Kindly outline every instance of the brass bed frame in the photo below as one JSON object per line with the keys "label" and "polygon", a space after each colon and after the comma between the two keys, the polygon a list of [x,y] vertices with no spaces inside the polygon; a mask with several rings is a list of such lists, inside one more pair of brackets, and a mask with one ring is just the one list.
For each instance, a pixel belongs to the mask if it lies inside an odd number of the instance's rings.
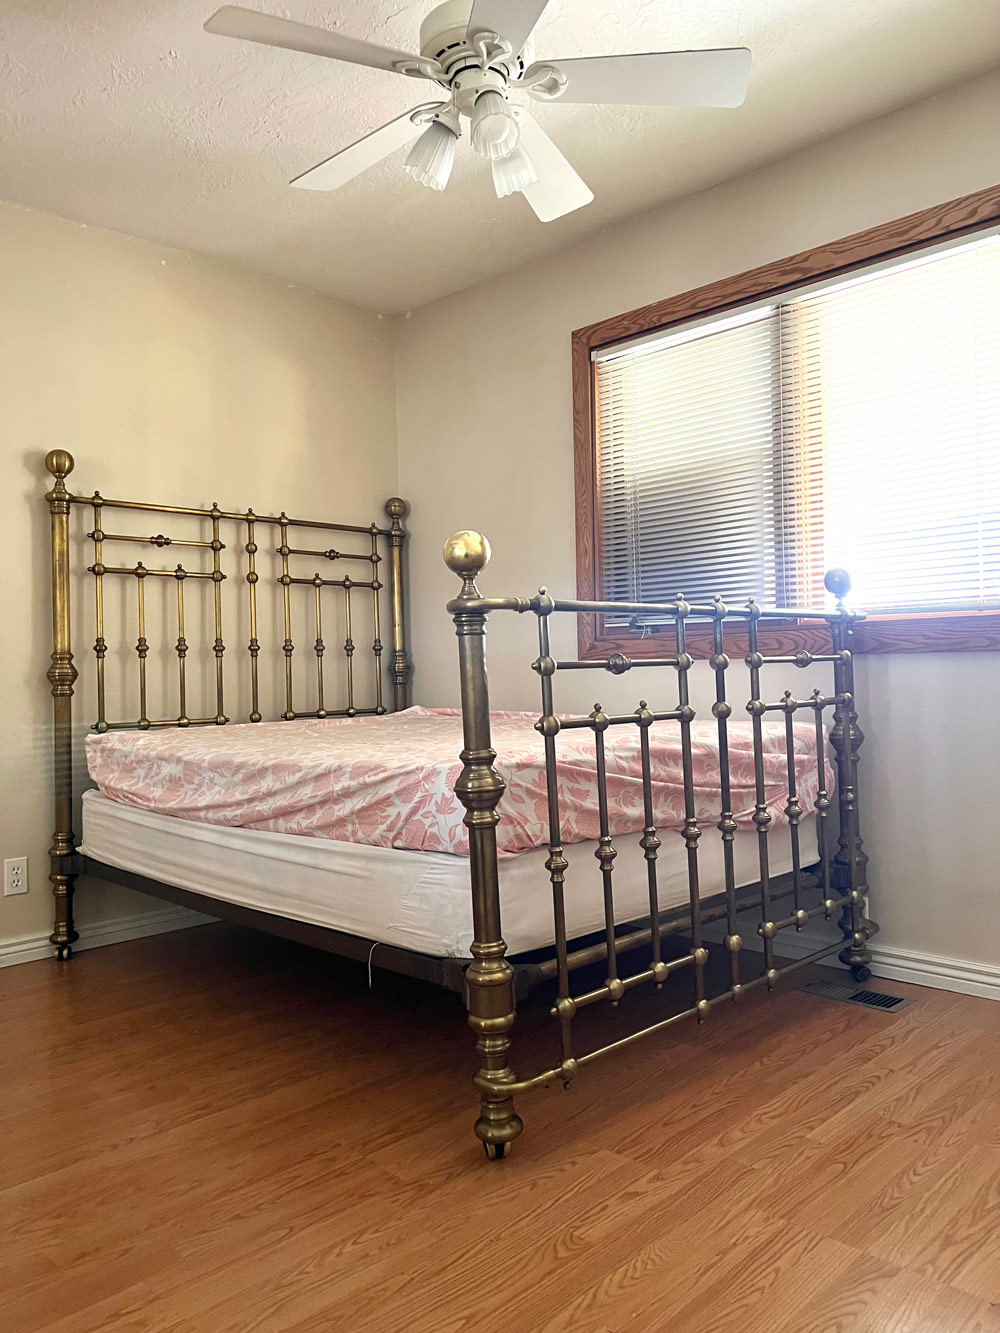
{"label": "brass bed frame", "polygon": [[[870,977],[868,940],[878,928],[867,916],[867,860],[859,830],[856,769],[862,739],[855,704],[851,635],[861,615],[844,606],[851,580],[843,569],[828,572],[825,587],[838,598],[836,611],[764,610],[753,600],[734,610],[717,597],[711,606],[689,605],[680,594],[671,604],[554,600],[543,586],[535,597],[483,597],[476,581],[490,559],[489,542],[478,532],[460,531],[445,543],[445,563],[463,580],[460,595],[449,603],[458,639],[464,732],[463,771],[455,788],[467,812],[474,922],[473,960],[466,973],[467,1006],[480,1062],[474,1083],[482,1098],[475,1132],[491,1159],[502,1158],[524,1126],[514,1107],[514,1096],[558,1082],[568,1085],[589,1063],[692,1016],[703,1023],[721,1002],[735,1001],[760,984],[773,990],[783,975],[836,954],[859,983]],[[491,612],[532,613],[537,619],[538,655],[531,665],[541,681],[541,712],[535,727],[543,737],[549,825],[549,871],[553,908],[555,956],[540,967],[558,985],[551,1013],[559,1032],[559,1061],[530,1078],[517,1078],[509,1058],[517,995],[517,966],[508,963],[501,925],[496,828],[505,784],[493,763],[485,635]],[[565,886],[569,864],[562,845],[557,750],[560,731],[589,728],[594,738],[600,836],[596,854],[603,879],[605,929],[602,941],[582,948],[566,937]],[[703,899],[699,881],[699,828],[694,791],[689,680],[693,659],[688,650],[686,625],[690,619],[710,624],[720,767],[719,831],[723,847],[725,892]],[[646,823],[639,840],[647,865],[650,915],[641,924],[616,922],[613,878],[616,853],[609,822],[603,737],[612,726],[638,729]],[[733,843],[737,827],[731,810],[728,725],[733,709],[726,688],[728,621],[745,627],[751,698],[745,706],[752,720],[760,881],[739,889],[735,882]],[[652,722],[676,721],[681,739],[689,900],[686,908],[660,912],[657,888],[657,857],[660,844],[653,818],[649,739]],[[641,699],[635,712],[612,716],[596,706],[584,716],[556,715],[553,680],[562,671],[599,670],[618,675],[644,666],[676,672],[677,705],[656,711]],[[559,661],[551,653],[549,621],[555,615],[628,616],[638,630],[665,632],[673,650],[669,656]],[[605,1044],[577,1054],[573,1022],[581,1011],[603,1001],[617,1007],[627,993],[640,986],[662,987],[668,976],[683,968],[692,973],[690,1006]],[[762,737],[763,717],[776,711],[784,716],[792,874],[777,879],[770,874]],[[793,718],[800,709],[813,712],[820,788],[816,800],[819,864],[804,868],[798,828],[804,813],[798,796],[793,747]],[[775,702],[765,701],[761,673],[773,663],[804,668],[815,663],[832,664],[835,692],[796,700],[788,690]],[[830,652],[767,656],[759,650],[758,625],[769,619],[829,626]],[[781,933],[838,913],[842,939],[782,966],[774,953]],[[729,984],[715,995],[707,994],[705,923],[725,919]],[[749,979],[742,974],[738,913],[755,907],[763,950],[763,971]],[[835,853],[826,828],[833,800],[826,790],[824,712],[834,714],[828,741],[836,759],[839,830]],[[607,968],[604,984],[574,991],[570,978],[598,962]],[[683,955],[667,960],[663,956],[664,938],[681,932],[691,941]],[[621,958],[642,949],[639,969],[622,976]],[[792,910],[779,914],[775,904],[790,897]],[[819,902],[807,908],[811,891]]]}
{"label": "brass bed frame", "polygon": [[[404,500],[387,500],[388,526],[332,523],[208,507],[187,507],[73,494],[65,486],[75,462],[66,450],[53,450],[44,461],[53,483],[45,496],[51,520],[52,650],[47,676],[53,697],[54,833],[49,855],[54,907],[53,945],[58,959],[68,960],[78,939],[72,907],[77,878],[84,873],[198,910],[463,993],[476,1042],[481,1110],[474,1129],[490,1158],[502,1158],[522,1128],[513,1096],[572,1078],[599,1057],[692,1015],[702,1023],[719,1004],[836,952],[859,982],[870,976],[868,940],[878,927],[867,918],[866,860],[858,825],[856,767],[862,734],[857,722],[850,641],[859,614],[844,607],[849,581],[842,571],[830,572],[826,586],[839,597],[836,611],[770,611],[749,605],[630,604],[555,600],[544,591],[531,598],[483,598],[475,582],[490,557],[488,543],[479,533],[457,532],[446,545],[446,563],[463,580],[460,595],[449,604],[458,637],[464,737],[463,770],[456,787],[468,826],[474,939],[470,960],[435,957],[216,899],[80,856],[74,835],[73,702],[78,673],[74,663],[71,608],[80,547],[89,552],[97,713],[92,731],[228,725],[225,628],[234,615],[223,591],[235,572],[244,586],[249,684],[245,721],[376,715],[408,707],[411,665],[406,643]],[[485,645],[487,619],[494,610],[535,614],[542,712],[536,725],[544,740],[550,831],[548,869],[554,912],[553,949],[508,959],[501,931],[496,829],[504,787],[491,745]],[[600,937],[567,939],[564,900],[568,863],[560,838],[560,801],[556,760],[558,733],[587,727],[595,738],[601,836],[597,854],[604,892],[605,928]],[[701,835],[694,804],[688,675],[692,665],[684,628],[690,619],[711,625],[720,759],[720,819],[726,891],[703,897],[699,887],[698,846]],[[608,825],[603,734],[622,725],[639,729],[646,822],[639,841],[647,867],[650,913],[642,921],[616,921],[614,903],[614,842]],[[752,886],[735,884],[727,727],[733,708],[726,695],[726,626],[739,623],[748,637],[757,804],[753,818],[759,845],[760,881]],[[669,719],[681,728],[689,904],[663,911],[657,900],[657,856],[660,842],[653,822],[648,728]],[[674,670],[678,696],[677,707],[615,715],[556,716],[553,679],[563,670],[605,670],[616,676],[643,665]],[[671,636],[673,652],[660,658],[559,661],[550,652],[551,616],[596,613],[654,619],[656,633]],[[656,990],[681,969],[691,970],[691,1005],[606,1045],[578,1052],[573,1022],[580,1011],[606,1000],[616,1008],[628,992],[650,983]],[[769,870],[761,733],[763,715],[778,710],[786,720],[792,872],[776,877]],[[559,1060],[533,1077],[517,1079],[508,1062],[516,1002],[546,983],[556,991],[551,1011],[559,1029]],[[105,633],[107,580],[135,588],[131,614],[138,631],[131,657],[140,708],[136,717],[108,717],[114,659]],[[820,784],[817,802],[818,859],[810,861],[799,844],[800,805],[791,755],[793,716],[809,709],[815,718]],[[206,651],[214,712],[189,717],[188,658],[199,651],[185,634],[185,586],[190,579],[210,584]],[[760,673],[770,664],[833,664],[834,693],[764,702]],[[175,582],[173,677],[150,670],[148,579]],[[758,622],[791,619],[829,627],[830,652],[765,657],[758,649]],[[267,580],[264,559],[273,560],[280,594],[274,634],[280,704],[268,711],[258,665],[268,636],[259,636],[258,594]],[[783,967],[774,952],[781,933],[838,912],[843,939]],[[346,626],[338,707],[332,707],[323,629],[326,589],[339,589]],[[309,707],[299,707],[294,669],[293,596],[303,596],[315,633]],[[110,554],[135,545],[200,553],[203,568],[113,563]],[[359,704],[356,677],[358,594],[370,600],[372,698]],[[729,987],[709,996],[705,969],[710,957],[702,928],[724,920]],[[751,978],[742,964],[738,913],[758,913],[764,970]],[[148,524],[177,517],[200,532],[196,537],[108,530],[112,513]],[[363,578],[297,573],[305,560],[361,563]],[[837,800],[824,790],[825,711],[834,713],[829,739],[837,770]],[[574,992],[570,979],[600,965],[607,970],[603,984]],[[392,651],[384,656],[379,605],[386,588]],[[89,510],[94,525],[81,539],[71,529],[73,508]],[[314,546],[340,533],[357,551]],[[177,715],[158,717],[152,703],[170,697]],[[626,976],[622,963],[640,949],[643,965]],[[789,899],[792,909],[780,916],[774,906]],[[387,588],[379,574],[388,555]],[[828,826],[839,823],[836,849]]]}

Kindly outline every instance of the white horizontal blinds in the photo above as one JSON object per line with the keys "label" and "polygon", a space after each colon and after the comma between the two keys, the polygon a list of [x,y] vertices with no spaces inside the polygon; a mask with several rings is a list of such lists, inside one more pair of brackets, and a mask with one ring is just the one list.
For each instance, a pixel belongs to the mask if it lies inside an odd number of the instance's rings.
{"label": "white horizontal blinds", "polygon": [[797,443],[799,455],[820,449],[825,479],[798,496],[803,513],[823,515],[824,564],[846,566],[853,574],[855,602],[869,609],[1000,597],[1000,239],[993,237],[857,279],[786,305],[782,343],[782,393],[785,436]]}
{"label": "white horizontal blinds", "polygon": [[781,423],[776,388],[778,314],[770,308],[631,348],[596,362],[596,423],[601,595],[607,599],[664,601],[681,592],[692,602],[708,602],[716,594],[774,598],[776,522],[780,513],[776,441]]}
{"label": "white horizontal blinds", "polygon": [[612,600],[668,600],[678,592],[700,602],[718,593],[734,603],[751,594],[776,605],[822,605],[824,570],[846,565],[854,579],[853,601],[871,609],[1000,599],[1000,238],[994,234],[916,259],[910,259],[754,309],[596,355],[596,427],[601,596]]}

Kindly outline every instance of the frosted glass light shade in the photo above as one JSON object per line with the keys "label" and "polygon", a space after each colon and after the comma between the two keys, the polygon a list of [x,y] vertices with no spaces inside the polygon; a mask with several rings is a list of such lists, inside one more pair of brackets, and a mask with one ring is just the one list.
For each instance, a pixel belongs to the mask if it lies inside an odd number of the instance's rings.
{"label": "frosted glass light shade", "polygon": [[437,191],[443,190],[447,184],[454,164],[457,135],[440,121],[433,121],[415,142],[404,163],[404,168],[416,181]]}
{"label": "frosted glass light shade", "polygon": [[491,162],[494,187],[498,198],[503,198],[539,182],[538,173],[529,155],[522,147],[518,146],[512,153],[505,157],[495,159]]}
{"label": "frosted glass light shade", "polygon": [[472,111],[471,139],[474,150],[482,156],[493,160],[507,156],[516,149],[520,134],[520,128],[506,101],[498,92],[490,90],[478,96]]}

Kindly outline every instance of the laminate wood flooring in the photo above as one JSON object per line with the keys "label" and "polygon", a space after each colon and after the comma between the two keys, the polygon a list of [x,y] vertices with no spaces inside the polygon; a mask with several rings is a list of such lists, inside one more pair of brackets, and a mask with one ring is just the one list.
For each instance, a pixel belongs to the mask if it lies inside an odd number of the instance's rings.
{"label": "laminate wood flooring", "polygon": [[[283,942],[219,924],[82,953],[67,966],[45,961],[0,971],[0,1328],[3,1332],[284,1333],[572,1333],[1000,1333],[1000,1004],[943,992],[875,982],[914,1001],[896,1015],[806,996],[789,977],[778,994],[717,1011],[703,1027],[681,1025],[587,1069],[568,1092],[556,1087],[520,1099],[526,1129],[507,1162],[488,1164],[473,1136],[472,1041],[458,997],[376,971],[371,993],[365,969]],[[515,1027],[515,1068],[527,1075],[552,1062],[546,1006],[527,1006]],[[631,998],[603,1028],[630,1020]]]}

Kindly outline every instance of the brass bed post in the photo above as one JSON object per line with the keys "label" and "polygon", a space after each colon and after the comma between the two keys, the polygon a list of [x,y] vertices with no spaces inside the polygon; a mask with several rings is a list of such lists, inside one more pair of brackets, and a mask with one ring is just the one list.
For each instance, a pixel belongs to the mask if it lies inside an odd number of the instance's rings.
{"label": "brass bed post", "polygon": [[407,534],[402,526],[402,520],[409,512],[409,504],[399,497],[393,497],[385,502],[385,511],[391,520],[390,539],[390,558],[392,637],[391,677],[393,681],[394,711],[401,711],[409,706],[409,682],[411,671],[406,645],[405,619],[404,564],[404,547]]}
{"label": "brass bed post", "polygon": [[866,871],[868,859],[859,830],[859,801],[857,775],[859,752],[864,736],[858,723],[851,644],[855,617],[846,609],[845,600],[852,586],[848,571],[836,569],[827,573],[824,586],[838,599],[838,618],[831,621],[834,651],[841,659],[834,664],[835,693],[845,701],[837,706],[829,741],[836,755],[840,831],[837,851],[832,866],[836,886],[849,897],[839,921],[846,945],[838,959],[849,968],[855,981],[864,982],[870,978],[872,955],[867,942],[879,929],[866,915],[868,889]]}
{"label": "brass bed post", "polygon": [[481,1061],[475,1082],[481,1093],[481,1112],[474,1129],[490,1159],[501,1159],[523,1128],[511,1095],[503,1089],[516,1078],[508,1063],[509,1034],[515,1018],[514,973],[505,957],[506,947],[501,931],[496,829],[498,818],[496,807],[506,786],[493,765],[497,754],[492,750],[485,645],[488,612],[474,580],[490,559],[489,544],[481,534],[464,531],[456,533],[446,543],[444,555],[447,566],[464,580],[460,596],[449,604],[458,637],[464,744],[461,758],[464,766],[455,789],[466,810],[464,821],[468,829],[473,917],[472,962],[465,975],[468,1022],[477,1036],[476,1048]]}
{"label": "brass bed post", "polygon": [[54,795],[55,828],[50,849],[50,878],[54,900],[54,929],[49,941],[55,946],[58,960],[71,958],[73,944],[78,938],[73,919],[73,896],[76,868],[72,814],[72,696],[77,674],[71,649],[69,532],[70,495],[64,481],[74,467],[74,459],[66,450],[49,451],[44,465],[54,479],[54,485],[46,495],[51,521],[51,552],[53,649],[47,674],[53,699]]}

